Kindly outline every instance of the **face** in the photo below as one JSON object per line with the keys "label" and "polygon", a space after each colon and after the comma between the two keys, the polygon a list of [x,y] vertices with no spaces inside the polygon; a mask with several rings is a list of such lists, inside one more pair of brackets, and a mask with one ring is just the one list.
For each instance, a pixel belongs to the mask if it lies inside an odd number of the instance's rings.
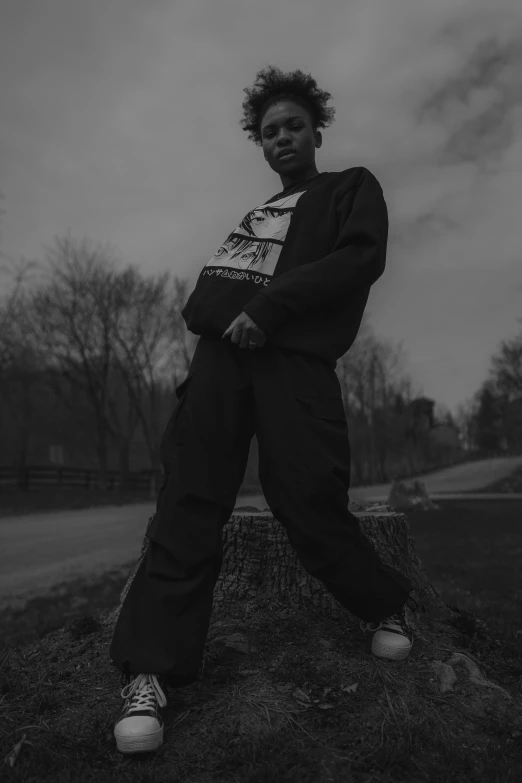
{"label": "face", "polygon": [[[310,115],[307,110],[297,104],[287,100],[283,100],[271,105],[264,115],[261,122],[261,135],[264,156],[272,169],[283,177],[290,176],[295,172],[306,170],[315,163],[315,149],[321,146],[322,140],[320,131],[314,132]],[[293,150],[295,154],[287,158],[277,156],[284,150]]]}

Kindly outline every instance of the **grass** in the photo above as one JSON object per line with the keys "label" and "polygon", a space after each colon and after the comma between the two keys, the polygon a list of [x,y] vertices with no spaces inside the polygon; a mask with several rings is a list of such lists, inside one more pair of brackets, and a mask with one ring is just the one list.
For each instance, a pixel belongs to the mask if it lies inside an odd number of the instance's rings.
{"label": "grass", "polygon": [[[439,511],[409,513],[418,554],[445,602],[461,609],[453,626],[431,627],[404,663],[377,660],[369,652],[371,634],[363,635],[350,615],[341,623],[267,599],[255,605],[244,604],[213,614],[201,679],[190,687],[170,692],[164,746],[153,756],[124,757],[117,752],[112,732],[121,704],[119,675],[107,657],[112,630],[102,624],[105,616],[116,604],[134,562],[97,580],[77,580],[29,602],[24,610],[1,611],[2,642],[0,648],[0,780],[29,781],[162,781],[190,783],[362,782],[503,783],[522,779],[522,533],[520,501],[441,501]],[[433,660],[445,661],[456,648],[473,659],[486,679],[511,695],[511,700],[495,687],[473,684],[463,666],[453,666],[458,679],[454,692],[441,693],[432,666]],[[25,736],[13,766],[2,762]],[[473,618],[484,620],[490,632],[477,625]]]}
{"label": "grass", "polygon": [[517,500],[496,501],[492,500],[437,501],[440,507],[438,511],[408,513],[418,555],[425,565],[432,584],[439,590],[445,603],[454,604],[484,620],[496,635],[513,645],[513,652],[522,658],[522,530],[522,502]]}

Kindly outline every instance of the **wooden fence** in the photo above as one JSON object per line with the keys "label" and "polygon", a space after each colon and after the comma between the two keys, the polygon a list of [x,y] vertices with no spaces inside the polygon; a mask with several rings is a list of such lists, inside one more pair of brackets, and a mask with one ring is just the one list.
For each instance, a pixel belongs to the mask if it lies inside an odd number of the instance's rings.
{"label": "wooden fence", "polygon": [[[100,474],[99,470],[59,466],[45,466],[29,465],[22,468],[10,466],[0,466],[0,493],[5,493],[13,491],[29,491],[38,489],[63,487],[90,490],[99,486]],[[150,492],[151,486],[159,487],[162,477],[162,470],[145,470],[138,472],[132,472],[128,474],[127,490],[132,491]],[[112,491],[121,488],[121,476],[119,471],[107,471],[107,489]]]}
{"label": "wooden fence", "polygon": [[[100,487],[100,472],[96,469],[91,469],[49,465],[45,466],[31,465],[23,467],[0,466],[0,495],[16,491],[29,491],[41,489],[62,487],[89,490]],[[150,469],[128,473],[127,491],[145,493],[154,497],[162,483],[163,471]],[[465,454],[440,468],[463,462],[505,457],[522,456],[522,448],[509,451],[476,451]],[[262,492],[259,483],[251,476],[246,476],[239,492],[244,493],[251,492],[258,493]],[[119,471],[107,471],[107,490],[113,491],[121,488],[121,476]],[[401,477],[397,476],[402,480],[416,477]],[[354,483],[351,488],[357,488]]]}
{"label": "wooden fence", "polygon": [[[43,489],[70,488],[77,488],[83,490],[92,490],[100,487],[100,472],[95,469],[90,469],[48,465],[47,466],[29,465],[22,468],[11,466],[0,466],[0,495],[20,491],[26,492]],[[163,479],[163,473],[161,469],[155,470],[150,469],[137,472],[129,472],[127,481],[126,490],[155,497]],[[106,490],[111,491],[119,490],[122,485],[120,471],[108,471]],[[245,478],[240,490],[242,493],[249,492],[262,492],[258,483]]]}

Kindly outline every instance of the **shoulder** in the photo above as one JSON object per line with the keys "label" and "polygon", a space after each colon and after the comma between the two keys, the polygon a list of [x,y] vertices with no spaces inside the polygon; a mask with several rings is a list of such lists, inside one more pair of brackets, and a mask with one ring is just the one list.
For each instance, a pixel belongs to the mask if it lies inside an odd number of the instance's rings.
{"label": "shoulder", "polygon": [[347,190],[361,186],[363,183],[372,186],[376,186],[382,190],[381,186],[376,176],[366,167],[362,166],[349,168],[337,173],[335,177],[338,177],[339,186]]}

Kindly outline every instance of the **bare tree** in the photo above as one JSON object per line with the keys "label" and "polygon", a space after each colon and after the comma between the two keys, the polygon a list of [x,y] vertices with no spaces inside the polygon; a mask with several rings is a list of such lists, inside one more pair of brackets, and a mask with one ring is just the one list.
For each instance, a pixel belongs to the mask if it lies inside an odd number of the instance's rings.
{"label": "bare tree", "polygon": [[162,410],[160,403],[166,387],[177,384],[180,366],[186,373],[193,351],[181,316],[186,294],[186,283],[176,280],[169,288],[169,272],[156,279],[143,278],[133,266],[118,271],[112,250],[100,247],[92,248],[86,240],[78,244],[68,236],[56,240],[56,247],[47,249],[47,260],[50,271],[48,282],[32,295],[23,327],[37,337],[50,369],[49,380],[53,389],[67,407],[72,405],[71,385],[81,389],[90,403],[95,419],[95,444],[102,481],[107,476],[109,444],[114,444],[118,451],[121,477],[123,481],[129,472],[129,453],[136,430],[140,424],[152,467],[158,466]]}
{"label": "bare tree", "polygon": [[461,442],[464,449],[468,451],[472,448],[473,442],[473,434],[472,430],[475,413],[476,405],[473,398],[468,398],[462,403],[458,405],[455,417],[455,423],[459,430],[461,437]]}
{"label": "bare tree", "polygon": [[23,326],[25,309],[27,305],[27,295],[26,288],[38,263],[21,258],[18,262],[2,253],[10,264],[4,264],[0,269],[4,276],[11,278],[11,284],[4,287],[4,296],[0,308],[0,392],[3,413],[9,416],[10,432],[16,431],[16,436],[7,442],[4,430],[1,439],[5,449],[9,452],[20,472],[20,480],[23,480],[29,449],[32,427],[35,415],[44,393],[42,386],[42,372],[43,362],[37,346]]}
{"label": "bare tree", "polygon": [[185,375],[188,370],[193,352],[187,344],[187,331],[182,322],[181,313],[186,299],[186,282],[175,279],[172,289],[168,289],[169,273],[164,273],[157,279],[143,279],[132,266],[121,274],[115,282],[116,293],[115,297],[116,303],[112,314],[111,325],[115,358],[140,422],[148,451],[151,465],[159,467],[159,448],[161,437],[160,383],[165,380],[170,388],[178,382],[178,366]]}
{"label": "bare tree", "polygon": [[11,278],[11,285],[3,283],[2,289],[4,296],[0,306],[0,374],[15,363],[17,359],[27,346],[27,336],[20,326],[19,314],[20,308],[24,306],[24,299],[27,285],[33,272],[38,266],[38,261],[30,261],[22,257],[17,261],[2,253],[2,255],[9,263],[0,265],[0,273]]}
{"label": "bare tree", "polygon": [[[389,452],[398,449],[402,452],[409,446],[408,410],[407,403],[399,414],[395,409],[396,395],[411,396],[412,381],[406,377],[402,366],[404,361],[402,342],[395,348],[388,342],[377,339],[365,316],[357,337],[349,352],[339,360],[336,371],[340,382],[349,426],[356,482],[375,481],[377,468],[382,480],[386,480],[386,463]],[[365,458],[369,468],[368,476],[362,465]]]}
{"label": "bare tree", "polygon": [[[136,425],[136,418],[128,415],[123,422],[118,420],[116,412],[122,398],[111,391],[116,364],[110,325],[115,304],[116,278],[115,261],[110,252],[100,248],[91,249],[85,240],[78,245],[68,236],[63,239],[57,239],[55,248],[48,249],[47,259],[51,272],[49,282],[32,293],[25,315],[24,328],[36,338],[49,365],[57,369],[66,380],[83,391],[90,403],[95,417],[95,442],[102,483],[106,483],[108,464],[108,446],[111,439],[120,444],[129,442]],[[53,387],[65,405],[70,405],[70,397],[66,385],[56,382]]]}

